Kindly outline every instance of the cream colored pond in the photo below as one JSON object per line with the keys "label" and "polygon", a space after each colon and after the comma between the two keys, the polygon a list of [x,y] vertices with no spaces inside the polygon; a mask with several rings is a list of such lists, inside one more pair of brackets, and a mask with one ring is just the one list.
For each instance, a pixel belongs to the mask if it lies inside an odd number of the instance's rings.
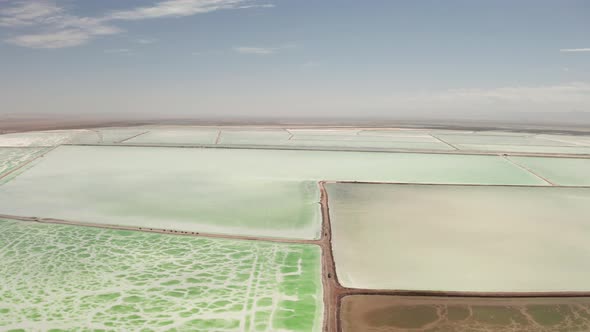
{"label": "cream colored pond", "polygon": [[493,292],[537,292],[590,291],[590,243],[587,238],[590,231],[590,188],[527,187],[427,185],[329,184],[328,188],[334,254],[339,282],[348,287],[380,289]]}

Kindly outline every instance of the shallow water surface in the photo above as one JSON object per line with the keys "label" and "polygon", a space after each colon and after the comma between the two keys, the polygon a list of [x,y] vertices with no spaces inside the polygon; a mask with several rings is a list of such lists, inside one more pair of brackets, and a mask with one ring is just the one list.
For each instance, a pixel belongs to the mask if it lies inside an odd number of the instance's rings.
{"label": "shallow water surface", "polygon": [[362,288],[416,290],[491,292],[525,292],[590,291],[590,245],[586,235],[590,233],[590,188],[584,188],[423,185],[367,184],[327,184],[328,191],[334,255],[339,280],[344,286]]}
{"label": "shallow water surface", "polygon": [[317,246],[203,238],[47,224],[0,220],[0,330],[22,329],[27,330],[48,330],[52,329],[77,330],[81,328],[131,331],[146,330],[225,331],[321,331],[323,309],[320,258],[320,250]]}
{"label": "shallow water surface", "polygon": [[156,148],[100,146],[61,146],[44,157],[41,161],[0,188],[0,214],[61,219],[76,221],[199,232],[309,239],[320,238],[319,194],[317,180],[336,180],[503,184],[508,183],[544,185],[542,180],[498,156],[478,156],[316,151],[177,148],[160,147]]}

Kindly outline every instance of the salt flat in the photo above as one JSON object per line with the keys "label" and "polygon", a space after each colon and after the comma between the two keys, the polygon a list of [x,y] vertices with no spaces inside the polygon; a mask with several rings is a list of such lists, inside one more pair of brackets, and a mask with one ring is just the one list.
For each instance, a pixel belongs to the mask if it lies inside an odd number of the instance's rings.
{"label": "salt flat", "polygon": [[45,148],[20,148],[4,147],[0,147],[0,177],[4,174],[9,172],[20,165],[30,160],[42,152],[46,150]]}
{"label": "salt flat", "polygon": [[47,147],[54,146],[69,142],[77,136],[86,132],[85,130],[62,130],[58,131],[36,132],[13,133],[0,135],[0,147],[27,147],[31,146],[38,147]]}

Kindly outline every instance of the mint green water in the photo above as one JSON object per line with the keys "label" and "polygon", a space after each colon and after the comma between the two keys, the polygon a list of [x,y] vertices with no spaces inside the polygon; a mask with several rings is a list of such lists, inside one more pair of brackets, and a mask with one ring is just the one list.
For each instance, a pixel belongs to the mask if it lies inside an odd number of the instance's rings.
{"label": "mint green water", "polygon": [[76,144],[109,144],[118,143],[141,134],[149,130],[149,128],[143,127],[133,127],[129,128],[103,128],[89,129],[73,138],[69,143]]}
{"label": "mint green water", "polygon": [[[431,133],[435,134],[439,131],[435,130],[430,130],[408,129],[392,129],[388,130],[382,129],[366,129],[358,132],[358,135],[364,136],[383,137],[396,137],[403,138],[401,137],[412,138],[432,138]],[[450,133],[454,133],[454,131],[444,131]]]}
{"label": "mint green water", "polygon": [[523,152],[536,153],[590,154],[590,136],[572,135],[538,134],[519,132],[481,131],[476,132],[451,130],[394,128],[388,129],[312,128],[243,127],[171,126],[140,126],[136,127],[119,127],[20,133],[0,135],[0,146],[20,147],[29,146],[54,146],[66,143],[81,144],[141,144],[171,146],[178,145],[207,145],[220,144],[228,146],[248,146],[281,147],[366,150],[372,149],[429,151],[433,150],[446,151],[455,149],[440,141],[435,136],[439,137],[459,150],[470,151],[491,151],[501,153],[519,153]]}
{"label": "mint green water", "polygon": [[540,153],[563,154],[577,155],[584,154],[590,154],[590,146],[550,146],[528,145],[502,145],[480,144],[454,144],[459,150],[468,151],[488,151],[502,153]]}
{"label": "mint green water", "polygon": [[577,145],[581,145],[590,146],[590,136],[586,135],[556,135],[546,134],[542,134],[537,136],[541,138],[559,142],[563,142],[572,144]]}
{"label": "mint green water", "polygon": [[543,181],[501,157],[448,155],[269,150],[122,147],[96,147],[62,146],[51,152],[31,168],[0,187],[0,214],[54,218],[77,221],[202,232],[310,239],[319,238],[320,232],[319,196],[317,180],[390,181],[415,182],[543,185]]}
{"label": "mint green water", "polygon": [[332,230],[332,243],[338,278],[344,286],[361,288],[415,290],[499,292],[590,291],[590,244],[588,240],[590,229],[590,188],[528,187],[496,187],[351,184],[327,184]]}
{"label": "mint green water", "polygon": [[331,139],[328,136],[320,138],[310,138],[308,135],[307,138],[298,138],[296,137],[291,140],[283,142],[281,145],[287,146],[306,147],[339,148],[348,148],[353,149],[357,148],[362,149],[364,148],[369,149],[373,148],[382,149],[407,150],[436,150],[447,151],[454,149],[445,144],[437,141],[429,141],[421,139],[404,140],[406,139],[390,140],[385,140],[375,139],[374,137],[360,136],[354,137],[354,139],[345,139],[336,137],[335,139]]}
{"label": "mint green water", "polygon": [[148,127],[146,129],[147,133],[138,136],[125,141],[126,144],[150,144],[173,145],[210,144],[214,144],[218,135],[219,130],[213,128],[175,127],[167,128],[165,127],[155,128]]}
{"label": "mint green water", "polygon": [[590,158],[583,159],[581,158],[554,158],[508,157],[512,160],[532,170],[536,173],[546,178],[555,184],[562,185],[577,186],[581,185],[590,186]]}
{"label": "mint green water", "polygon": [[355,135],[333,135],[297,135],[292,138],[293,140],[318,141],[345,141],[368,142],[375,142],[416,143],[440,143],[438,140],[431,136],[407,136],[397,135],[383,136]]}
{"label": "mint green water", "polygon": [[573,144],[545,139],[531,135],[527,136],[519,135],[482,134],[446,134],[443,133],[435,135],[452,144],[470,144],[493,145],[512,145],[555,146],[574,146]]}
{"label": "mint green water", "polygon": [[320,248],[315,246],[276,244],[257,241],[237,241],[179,236],[0,220],[0,330],[22,329],[29,331],[57,329],[61,330],[184,331],[320,331],[323,313],[320,256]]}
{"label": "mint green water", "polygon": [[377,134],[373,135],[367,134],[360,135],[361,131],[357,130],[325,130],[303,129],[293,129],[281,130],[244,130],[240,131],[232,130],[222,130],[219,143],[226,145],[248,145],[294,147],[335,148],[355,148],[400,149],[433,150],[452,150],[452,148],[427,134],[413,134],[381,135]]}

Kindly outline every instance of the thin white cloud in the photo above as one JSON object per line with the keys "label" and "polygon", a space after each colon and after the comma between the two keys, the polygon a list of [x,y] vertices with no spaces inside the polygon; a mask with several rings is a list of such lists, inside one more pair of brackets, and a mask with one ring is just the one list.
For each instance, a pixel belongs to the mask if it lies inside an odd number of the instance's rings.
{"label": "thin white cloud", "polygon": [[233,50],[239,54],[252,55],[271,55],[277,53],[282,50],[297,47],[293,44],[285,44],[280,46],[270,47],[264,47],[244,46],[234,47]]}
{"label": "thin white cloud", "polygon": [[134,41],[136,42],[136,43],[145,45],[150,44],[156,43],[157,41],[157,39],[151,38],[140,38]]}
{"label": "thin white cloud", "polygon": [[236,9],[241,9],[258,8],[273,8],[276,6],[273,4],[253,4],[251,5],[247,5],[237,6]]}
{"label": "thin white cloud", "polygon": [[[267,8],[273,6],[269,4],[261,4],[256,0],[170,0],[157,2],[153,6],[139,7],[128,10],[113,11],[103,16],[91,17],[81,17],[69,14],[66,8],[59,6],[51,0],[34,0],[30,1],[11,1],[11,6],[0,10],[0,26],[15,29],[21,29],[26,28],[33,31],[8,38],[6,42],[25,47],[36,48],[59,48],[76,46],[86,43],[96,36],[116,34],[123,31],[111,24],[116,21],[127,20],[138,20],[171,17],[182,17],[222,10],[253,8]],[[137,43],[148,44],[156,40],[148,39],[140,39]]]}
{"label": "thin white cloud", "polygon": [[8,39],[7,42],[23,47],[36,48],[44,48],[48,49],[69,47],[83,44],[89,40],[90,36],[88,33],[80,30],[72,29],[67,29],[50,33],[38,34],[21,35]]}
{"label": "thin white cloud", "polygon": [[0,26],[7,27],[27,26],[46,23],[47,20],[60,15],[63,10],[59,7],[52,3],[46,2],[26,2],[17,2],[15,6],[3,9],[0,9]]}
{"label": "thin white cloud", "polygon": [[104,53],[111,54],[116,54],[129,53],[130,51],[130,49],[125,48],[122,48],[118,49],[110,49],[104,50]]}
{"label": "thin white cloud", "polygon": [[152,6],[140,7],[129,10],[111,12],[106,18],[112,20],[135,20],[159,18],[170,17],[178,17],[189,16],[221,10],[228,9],[238,9],[260,7],[265,7],[265,5],[248,4],[249,1],[241,0],[168,0],[157,3]]}
{"label": "thin white cloud", "polygon": [[35,31],[28,33],[18,35],[8,38],[6,42],[25,47],[34,48],[49,48],[47,49],[70,47],[80,45],[85,43],[95,36],[110,35],[122,32],[119,28],[107,24],[100,19],[89,17],[80,17],[68,14],[66,10],[49,1],[38,1],[28,2],[21,1],[15,2],[12,7],[0,10],[0,26],[11,28],[23,28],[34,29]]}
{"label": "thin white cloud", "polygon": [[569,49],[560,49],[560,52],[566,53],[575,52],[590,52],[590,48],[571,48]]}
{"label": "thin white cloud", "polygon": [[236,47],[235,46],[234,51],[241,54],[263,55],[268,55],[273,54],[279,50],[279,48],[259,47]]}

